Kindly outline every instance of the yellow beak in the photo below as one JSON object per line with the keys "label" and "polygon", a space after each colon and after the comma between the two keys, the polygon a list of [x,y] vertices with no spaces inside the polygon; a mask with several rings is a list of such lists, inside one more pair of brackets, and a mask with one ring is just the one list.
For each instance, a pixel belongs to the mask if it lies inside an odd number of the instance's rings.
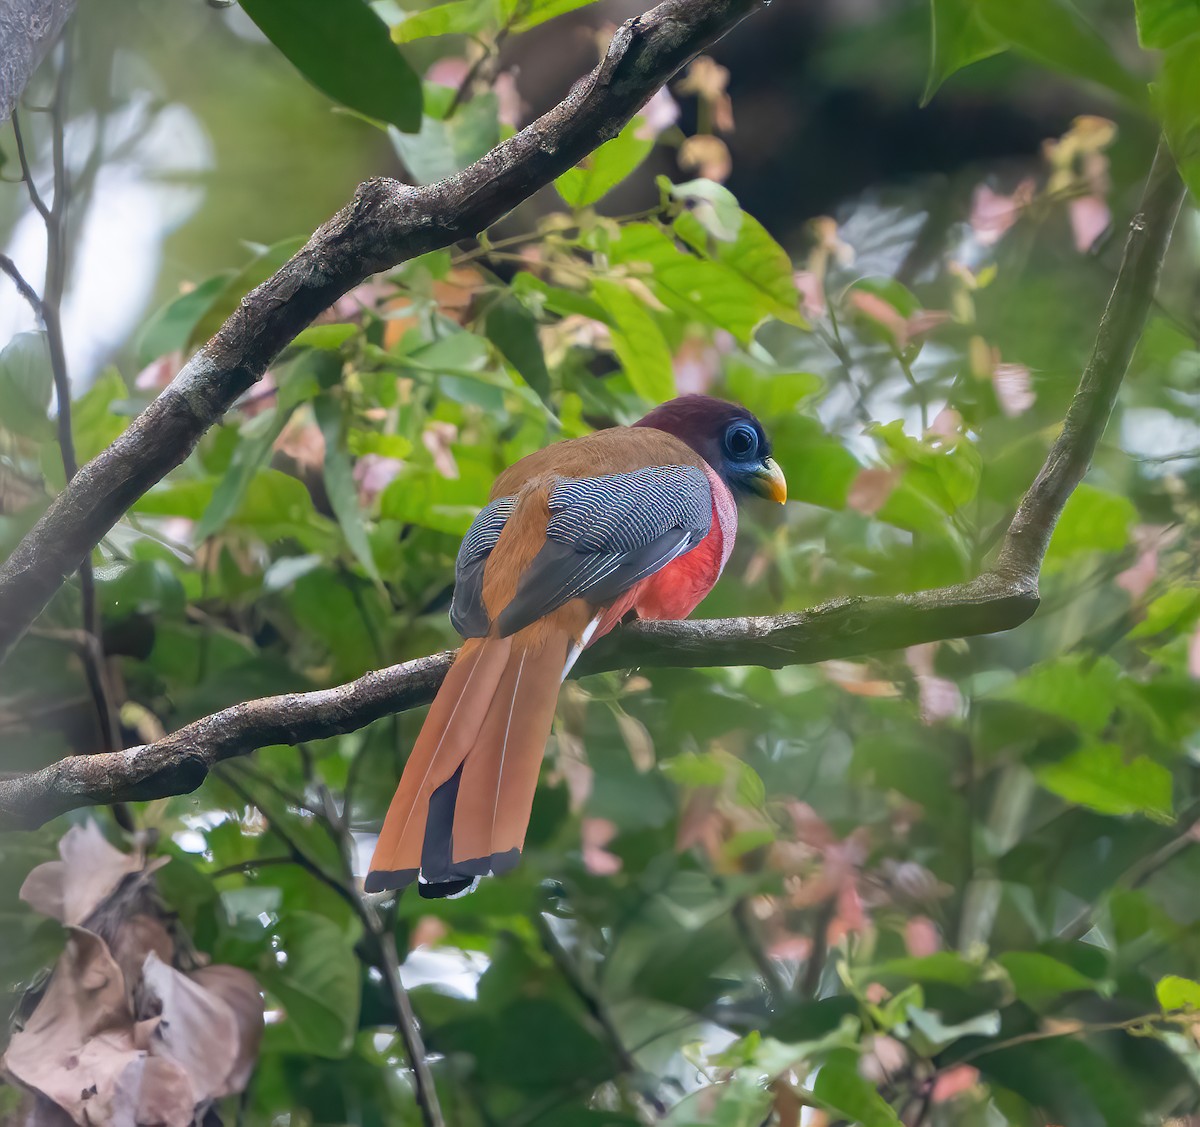
{"label": "yellow beak", "polygon": [[750,487],[756,492],[767,499],[783,504],[787,499],[787,486],[785,477],[779,465],[771,458],[766,458],[759,469],[755,471],[749,483]]}

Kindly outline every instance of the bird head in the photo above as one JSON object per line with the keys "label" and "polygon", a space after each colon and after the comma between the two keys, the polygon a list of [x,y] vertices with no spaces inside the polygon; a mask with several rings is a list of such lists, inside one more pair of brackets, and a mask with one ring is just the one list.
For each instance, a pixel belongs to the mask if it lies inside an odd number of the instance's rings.
{"label": "bird head", "polygon": [[771,456],[770,442],[757,418],[742,406],[716,398],[702,395],[687,395],[670,400],[651,411],[634,425],[654,428],[669,433],[685,442],[704,459],[735,493],[754,493],[780,503],[787,499],[786,481],[781,469]]}

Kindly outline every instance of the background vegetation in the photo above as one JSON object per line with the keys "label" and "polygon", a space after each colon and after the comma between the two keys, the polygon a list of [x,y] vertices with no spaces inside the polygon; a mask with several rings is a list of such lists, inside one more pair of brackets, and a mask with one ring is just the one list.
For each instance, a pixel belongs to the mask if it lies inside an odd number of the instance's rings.
{"label": "background vegetation", "polygon": [[[1197,220],[1186,202],[1154,308],[1091,473],[1069,502],[1049,546],[1037,616],[1011,632],[802,667],[632,670],[566,684],[521,868],[458,901],[364,906],[354,889],[422,714],[393,714],[349,734],[229,760],[193,794],[94,812],[110,841],[165,861],[154,880],[190,958],[247,969],[265,990],[268,1025],[246,1090],[215,1099],[208,1123],[368,1124],[421,1123],[390,959],[395,944],[447,1123],[513,1127],[733,1124],[1159,1124],[1200,1111],[1200,1065],[1191,1012],[1200,1005],[1200,654]],[[30,772],[69,754],[144,743],[241,700],[327,686],[455,644],[446,614],[456,546],[501,467],[548,442],[635,417],[679,390],[739,399],[764,420],[792,489],[785,513],[747,508],[735,556],[702,615],[779,614],[841,596],[902,594],[971,579],[983,569],[1056,434],[1092,345],[1161,127],[1191,187],[1200,188],[1200,11],[1173,0],[932,0],[903,0],[770,5],[693,64],[612,141],[487,233],[368,280],[306,329],[179,470],[143,495],[92,557],[103,660],[85,639],[79,582],[66,586],[0,672],[3,771]],[[91,2],[28,90],[18,116],[34,184],[61,201],[61,260],[43,271],[44,220],[31,206],[12,129],[1,133],[0,227],[14,262],[49,302],[58,276],[77,461],[95,456],[365,176],[387,172],[427,184],[464,167],[560,98],[631,8],[566,0],[460,0],[412,13],[387,0],[324,27],[321,3],[210,8],[196,2]],[[14,287],[0,277],[0,555],[13,548],[66,481],[44,333]],[[20,1018],[65,935],[16,896],[79,813],[0,840],[0,978]]]}

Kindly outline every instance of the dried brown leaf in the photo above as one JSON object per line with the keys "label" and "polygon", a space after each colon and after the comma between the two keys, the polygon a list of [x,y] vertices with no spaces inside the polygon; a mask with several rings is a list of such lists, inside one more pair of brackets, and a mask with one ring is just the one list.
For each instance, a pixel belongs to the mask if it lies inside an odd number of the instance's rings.
{"label": "dried brown leaf", "polygon": [[89,1121],[97,1125],[149,1127],[191,1127],[195,1118],[196,1096],[187,1072],[180,1064],[167,1058],[142,1055],[128,1063],[119,1076],[107,1108],[89,1112]]}
{"label": "dried brown leaf", "polygon": [[219,964],[192,971],[189,977],[209,992],[222,998],[234,1016],[238,1032],[238,1043],[233,1066],[226,1078],[226,1090],[215,1094],[222,1095],[240,1091],[245,1088],[256,1063],[264,1028],[263,998],[258,983],[250,973],[240,968]]}
{"label": "dried brown leaf", "polygon": [[80,1125],[89,1122],[88,1106],[105,1107],[124,1068],[138,1056],[133,1039],[133,1016],[127,1002],[124,977],[102,938],[81,928],[73,928],[45,994],[23,1029],[14,1034],[2,1061],[5,1068],[18,1081],[54,1101]]}
{"label": "dried brown leaf", "polygon": [[106,840],[95,822],[90,819],[82,826],[73,826],[59,842],[60,861],[47,862],[35,867],[28,875],[20,891],[20,898],[41,914],[57,919],[69,926],[82,924],[117,887],[125,877],[142,869],[143,861],[138,856],[124,853],[114,847]]}
{"label": "dried brown leaf", "polygon": [[638,772],[644,774],[655,766],[656,758],[653,738],[645,724],[621,710],[617,710],[616,717],[618,727],[623,741],[626,745],[633,763]]}
{"label": "dried brown leaf", "polygon": [[122,920],[112,936],[110,948],[112,956],[120,968],[126,982],[132,987],[140,980],[142,968],[148,955],[153,952],[164,962],[171,963],[174,953],[174,942],[164,925],[158,920],[146,914],[139,913]]}
{"label": "dried brown leaf", "polygon": [[143,986],[160,1002],[162,1019],[150,1038],[149,1050],[154,1055],[169,1058],[183,1067],[189,1077],[197,1099],[207,1099],[228,1093],[227,1079],[234,1072],[237,1061],[240,1036],[237,1017],[224,998],[161,961],[154,953],[147,956],[143,969]]}

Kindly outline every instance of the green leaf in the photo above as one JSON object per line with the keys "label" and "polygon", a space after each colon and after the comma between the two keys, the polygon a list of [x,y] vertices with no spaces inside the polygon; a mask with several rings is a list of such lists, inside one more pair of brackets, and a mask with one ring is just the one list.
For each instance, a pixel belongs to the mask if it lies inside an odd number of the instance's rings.
{"label": "green leaf", "polygon": [[394,45],[388,27],[365,0],[242,0],[241,6],[259,28],[308,81],[332,99],[369,118],[412,132],[420,128],[422,112],[422,90],[417,76]]}
{"label": "green leaf", "polygon": [[263,983],[281,1002],[287,1014],[287,1025],[301,1050],[322,1057],[343,1057],[350,1051],[357,1028],[360,1002],[360,965],[354,950],[355,933],[348,933],[327,917],[306,911],[294,911],[280,919],[277,932],[287,959],[286,963],[260,972]]}
{"label": "green leaf", "polygon": [[1179,976],[1169,975],[1159,980],[1156,985],[1156,997],[1164,1012],[1177,1011],[1181,1010],[1191,1012],[1200,1011],[1200,983]]}
{"label": "green leaf", "polygon": [[410,439],[400,435],[379,433],[375,431],[353,429],[347,432],[347,446],[350,452],[357,457],[367,454],[375,454],[385,457],[397,459],[407,458],[412,453],[413,445]]}
{"label": "green leaf", "polygon": [[868,431],[878,444],[885,459],[892,465],[902,465],[907,467],[900,486],[880,511],[881,518],[891,520],[894,504],[905,497],[905,490],[918,495],[913,501],[923,500],[941,512],[954,513],[973,500],[977,492],[982,472],[982,459],[974,443],[965,438],[947,442],[930,442],[905,434],[903,420],[897,420],[887,424],[871,426]]}
{"label": "green leaf", "polygon": [[861,468],[860,463],[840,442],[830,436],[818,420],[792,413],[784,415],[771,427],[776,459],[788,475],[789,498],[837,510],[844,509],[849,491]]}
{"label": "green leaf", "polygon": [[291,348],[312,348],[326,350],[337,350],[360,330],[355,324],[323,324],[309,326],[300,332],[292,341]]}
{"label": "green leaf", "polygon": [[[704,1116],[703,1122],[712,1127],[756,1127],[772,1119],[773,1094],[768,1088],[761,1070],[754,1068],[738,1069],[720,1087],[720,1094],[710,1112]],[[687,1126],[692,1127],[693,1119]]]}
{"label": "green leaf", "polygon": [[808,372],[789,372],[757,371],[748,364],[731,359],[727,366],[726,385],[731,397],[762,418],[768,419],[777,415],[785,415],[795,410],[800,404],[823,391],[826,383],[820,375]]}
{"label": "green leaf", "polygon": [[693,752],[686,752],[661,762],[660,768],[664,775],[677,785],[690,786],[719,786],[725,780],[727,771],[725,764],[711,754],[700,755]]}
{"label": "green leaf", "polygon": [[380,578],[369,542],[350,457],[346,445],[343,416],[338,403],[332,397],[323,395],[314,400],[314,411],[325,442],[324,479],[330,503],[350,549],[369,577],[378,582]]}
{"label": "green leaf", "polygon": [[932,0],[932,51],[930,69],[921,104],[927,103],[947,77],[968,65],[1012,47],[1045,66],[1106,86],[1136,103],[1145,100],[1142,85],[1122,67],[1105,40],[1068,0]]}
{"label": "green leaf", "polygon": [[712,1001],[721,990],[720,970],[739,949],[737,934],[727,917],[719,917],[702,926],[685,929],[664,926],[634,977],[633,988],[646,996],[675,1005],[700,1008]]}
{"label": "green leaf", "polygon": [[594,0],[501,0],[506,22],[513,32],[521,33],[561,15],[579,9],[596,1]]}
{"label": "green leaf", "polygon": [[418,183],[430,184],[452,176],[477,160],[494,147],[499,138],[498,101],[496,95],[490,93],[477,96],[460,107],[446,120],[428,114],[422,119],[419,131],[404,133],[394,128],[388,131],[390,138],[399,155]]}
{"label": "green leaf", "polygon": [[128,420],[112,411],[112,405],[128,396],[128,390],[118,370],[110,366],[105,369],[88,390],[72,404],[72,425],[77,459],[81,465],[89,461],[109,445],[124,429]]}
{"label": "green leaf", "polygon": [[1086,551],[1119,551],[1129,543],[1131,528],[1137,518],[1137,509],[1127,497],[1083,484],[1078,486],[1067,502],[1052,536],[1047,552],[1047,561],[1058,563],[1075,554]]}
{"label": "green leaf", "polygon": [[707,179],[698,179],[679,184],[669,184],[662,177],[659,182],[665,186],[671,199],[682,206],[712,237],[720,241],[732,242],[737,238],[740,231],[744,215],[732,193],[722,185]]}
{"label": "green leaf", "polygon": [[700,325],[725,329],[741,343],[749,343],[758,325],[769,316],[778,315],[783,307],[754,283],[721,261],[699,256],[680,248],[669,234],[653,224],[635,223],[624,227],[619,238],[609,249],[612,263],[629,264],[646,263],[653,271],[647,279],[656,296],[673,311]]}
{"label": "green leaf", "polygon": [[977,0],[979,11],[988,28],[1020,51],[1042,64],[1070,75],[1101,84],[1136,103],[1145,101],[1144,85],[1126,71],[1102,36],[1069,0]]}
{"label": "green leaf", "polygon": [[270,468],[258,470],[251,480],[239,505],[230,522],[255,533],[268,542],[278,533],[309,524],[316,516],[307,486],[295,477]]}
{"label": "green leaf", "polygon": [[555,286],[528,272],[524,271],[516,273],[512,283],[512,291],[538,311],[543,309],[561,316],[575,314],[603,322],[608,318],[600,305],[585,293]]}
{"label": "green leaf", "polygon": [[179,579],[167,564],[160,560],[141,560],[128,565],[120,565],[114,570],[97,571],[98,587],[106,616],[122,618],[132,614],[159,614],[166,618],[183,618],[186,602],[185,593]]}
{"label": "green leaf", "polygon": [[1147,49],[1169,49],[1200,32],[1200,0],[1134,0],[1139,43]]}
{"label": "green leaf", "polygon": [[550,377],[546,365],[535,319],[520,301],[504,298],[493,305],[487,314],[485,330],[487,337],[543,401],[547,401],[550,393]]}
{"label": "green leaf", "polygon": [[215,488],[194,533],[195,541],[201,542],[221,531],[241,506],[251,482],[269,458],[275,442],[288,419],[290,411],[277,410],[257,416],[244,425],[227,470]]}
{"label": "green leaf", "polygon": [[54,431],[46,416],[53,392],[53,378],[45,334],[39,331],[16,334],[0,352],[0,424],[12,433],[34,438],[48,438]]}
{"label": "green leaf", "polygon": [[1013,951],[1000,954],[996,960],[1008,973],[1018,998],[1032,1007],[1040,1008],[1065,993],[1095,989],[1096,984],[1075,968],[1040,952]]}
{"label": "green leaf", "polygon": [[1017,702],[1039,711],[1062,718],[1088,734],[1097,735],[1106,727],[1117,700],[1117,687],[1121,677],[1120,669],[1112,659],[1104,657],[1095,660],[1082,656],[1070,656],[1037,665],[1015,683],[997,694],[997,698]]}
{"label": "green leaf", "polygon": [[979,1036],[994,1037],[1000,1032],[1001,1020],[999,1011],[991,1010],[954,1024],[945,1023],[940,1014],[914,1005],[908,1005],[906,1012],[912,1030],[910,1038],[913,1045],[922,1055],[931,1056],[961,1038]]}
{"label": "green leaf", "polygon": [[656,403],[669,399],[676,393],[671,354],[661,330],[640,299],[619,283],[605,279],[596,279],[593,283],[593,295],[611,318],[613,348],[634,390],[644,399]]}
{"label": "green leaf", "polygon": [[927,105],[947,78],[966,66],[999,53],[1006,49],[1006,42],[984,23],[973,0],[931,0],[931,53],[929,71],[921,102],[922,107]]}
{"label": "green leaf", "polygon": [[1200,200],[1200,113],[1196,110],[1200,103],[1200,36],[1193,36],[1166,51],[1157,80],[1152,88],[1153,101],[1175,160],[1194,200]]}
{"label": "green leaf", "polygon": [[1034,773],[1041,785],[1070,803],[1086,806],[1104,814],[1120,815],[1138,813],[1160,822],[1169,823],[1172,819],[1172,778],[1168,769],[1141,754],[1127,759],[1122,748],[1114,744],[1094,743],[1082,748],[1058,762],[1039,767]]}
{"label": "green leaf", "polygon": [[577,165],[556,179],[554,183],[559,194],[571,208],[580,209],[595,203],[624,180],[642,163],[653,147],[653,139],[638,137],[638,131],[643,124],[641,118],[635,117],[615,137],[601,145]]}
{"label": "green leaf", "polygon": [[234,271],[225,271],[207,279],[192,289],[169,302],[152,315],[138,336],[134,346],[139,364],[144,367],[161,357],[175,351],[185,350],[193,338],[196,325],[212,305],[217,296],[227,288],[235,276]]}
{"label": "green leaf", "polygon": [[808,327],[799,310],[799,295],[795,285],[793,264],[786,251],[776,242],[759,222],[743,211],[736,237],[731,240],[707,239],[699,220],[694,212],[686,212],[675,220],[675,230],[700,252],[706,254],[735,273],[759,294],[764,301],[764,310],[777,319],[798,327]]}
{"label": "green leaf", "polygon": [[1098,1054],[1081,1041],[1063,1036],[991,1051],[979,1056],[977,1065],[985,1078],[1017,1093],[1039,1110],[1033,1118],[1013,1121],[1028,1123],[1058,1123],[1074,1127],[1126,1127],[1139,1122],[1146,1105],[1133,1071],[1115,1066],[1112,1056]]}
{"label": "green leaf", "polygon": [[566,1084],[590,1078],[595,1082],[610,1074],[613,1067],[608,1052],[587,1027],[565,1008],[547,998],[518,998],[501,1011],[482,1066],[495,1079],[502,1079],[505,1085],[536,1093],[545,1091],[547,1084]]}
{"label": "green leaf", "polygon": [[152,488],[136,501],[132,508],[134,512],[160,516],[179,516],[194,520],[200,520],[214,493],[214,482],[210,479],[200,480],[169,480]]}
{"label": "green leaf", "polygon": [[972,985],[980,978],[980,966],[955,953],[946,951],[923,957],[907,957],[894,959],[872,967],[866,967],[854,973],[856,981],[868,982],[877,978],[884,981],[902,981],[935,982],[964,987]]}
{"label": "green leaf", "polygon": [[400,521],[461,537],[487,500],[492,477],[480,464],[459,459],[460,477],[452,480],[444,479],[431,468],[410,467],[387,486],[379,500],[380,519]]}
{"label": "green leaf", "polygon": [[1128,637],[1132,638],[1149,637],[1171,630],[1178,632],[1190,628],[1200,614],[1200,590],[1192,588],[1176,588],[1153,600],[1147,608],[1145,618],[1130,631]]}
{"label": "green leaf", "polygon": [[482,31],[491,23],[496,23],[498,19],[496,0],[454,0],[448,3],[437,5],[409,16],[391,30],[393,41],[403,44],[419,39],[452,34],[472,34]]}
{"label": "green leaf", "polygon": [[[198,313],[183,345],[184,351],[189,351],[205,342],[217,332],[247,294],[278,271],[303,245],[304,239],[293,238],[259,249],[252,260],[233,276],[223,276],[224,284],[205,302],[203,310]],[[184,318],[182,310],[175,324],[181,324]]]}
{"label": "green leaf", "polygon": [[407,43],[415,40],[452,34],[473,35],[503,28],[510,32],[519,34],[558,16],[585,6],[595,0],[453,0],[411,15],[393,28],[392,37],[397,43]]}
{"label": "green leaf", "polygon": [[895,1111],[881,1096],[874,1085],[862,1077],[858,1071],[858,1056],[853,1050],[839,1049],[831,1053],[818,1072],[813,1091],[818,1100],[851,1122],[866,1127],[901,1127],[901,1122]]}

